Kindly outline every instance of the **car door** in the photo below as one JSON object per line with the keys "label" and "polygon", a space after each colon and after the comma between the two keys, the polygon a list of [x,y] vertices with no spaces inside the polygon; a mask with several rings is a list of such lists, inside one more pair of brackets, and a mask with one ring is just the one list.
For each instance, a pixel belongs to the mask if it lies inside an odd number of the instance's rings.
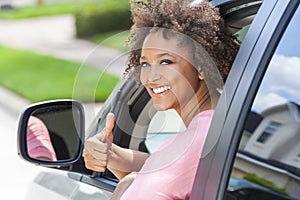
{"label": "car door", "polygon": [[264,1],[247,34],[234,63],[218,106],[209,133],[200,162],[191,198],[196,199],[299,199],[299,147],[300,141],[298,128],[299,80],[299,52],[298,47],[300,43],[296,35],[299,31],[299,0],[281,1]]}

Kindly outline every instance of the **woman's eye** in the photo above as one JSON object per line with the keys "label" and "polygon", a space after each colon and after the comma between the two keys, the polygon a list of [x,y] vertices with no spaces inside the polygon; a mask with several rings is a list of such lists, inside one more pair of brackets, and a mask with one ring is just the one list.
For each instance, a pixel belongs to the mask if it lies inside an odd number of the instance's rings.
{"label": "woman's eye", "polygon": [[148,64],[150,63],[144,62],[143,62],[139,65],[144,68],[145,67],[151,66]]}
{"label": "woman's eye", "polygon": [[172,64],[174,62],[170,60],[162,60],[160,63],[160,64],[165,65]]}

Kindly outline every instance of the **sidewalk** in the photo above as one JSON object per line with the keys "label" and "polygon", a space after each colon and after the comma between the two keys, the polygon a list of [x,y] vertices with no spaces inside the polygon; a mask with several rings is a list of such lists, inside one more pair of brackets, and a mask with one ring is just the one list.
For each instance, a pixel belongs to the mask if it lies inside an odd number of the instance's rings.
{"label": "sidewalk", "polygon": [[[11,115],[13,116],[11,117],[18,117],[18,116],[25,107],[31,103],[27,100],[23,98],[4,88],[0,87],[0,96],[1,94],[0,103],[0,109]],[[1,115],[0,118],[1,120]]]}
{"label": "sidewalk", "polygon": [[[0,97],[1,95],[0,102],[0,110],[8,114],[13,118],[17,120],[19,116],[24,109],[31,104],[31,102],[2,87],[0,87]],[[101,103],[82,103],[85,113],[85,124],[86,128],[88,127],[100,109],[103,104]],[[6,121],[5,120],[7,116],[1,116],[0,114],[0,120]]]}

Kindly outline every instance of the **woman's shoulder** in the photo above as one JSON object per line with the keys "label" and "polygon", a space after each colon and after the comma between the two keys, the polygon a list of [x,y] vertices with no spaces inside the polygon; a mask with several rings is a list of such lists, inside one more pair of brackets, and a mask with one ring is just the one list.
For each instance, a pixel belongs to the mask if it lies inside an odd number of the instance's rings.
{"label": "woman's shoulder", "polygon": [[[203,129],[203,125],[205,127],[209,126],[214,113],[214,110],[210,109],[211,110],[206,110],[199,113],[193,118],[187,129],[187,131],[195,130],[195,128],[198,129]],[[199,126],[200,125],[202,126]]]}

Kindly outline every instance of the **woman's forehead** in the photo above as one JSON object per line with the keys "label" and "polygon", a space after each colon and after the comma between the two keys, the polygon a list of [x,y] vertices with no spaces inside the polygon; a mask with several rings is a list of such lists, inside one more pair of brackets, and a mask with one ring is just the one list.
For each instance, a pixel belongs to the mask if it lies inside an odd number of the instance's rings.
{"label": "woman's forehead", "polygon": [[184,39],[184,37],[180,37],[176,34],[170,34],[170,36],[166,37],[163,32],[164,31],[158,30],[160,31],[151,32],[147,35],[144,41],[142,48],[142,54],[146,52],[153,52],[157,51],[157,53],[160,53],[167,52],[171,54],[187,58],[190,58],[190,51],[187,51],[188,47],[183,45],[179,45]]}
{"label": "woman's forehead", "polygon": [[177,46],[178,42],[178,40],[176,37],[172,37],[166,38],[163,33],[162,31],[156,31],[154,32],[150,32],[146,37],[143,44],[143,48],[149,48],[166,49],[166,50],[169,49],[170,47],[172,48],[173,46]]}

